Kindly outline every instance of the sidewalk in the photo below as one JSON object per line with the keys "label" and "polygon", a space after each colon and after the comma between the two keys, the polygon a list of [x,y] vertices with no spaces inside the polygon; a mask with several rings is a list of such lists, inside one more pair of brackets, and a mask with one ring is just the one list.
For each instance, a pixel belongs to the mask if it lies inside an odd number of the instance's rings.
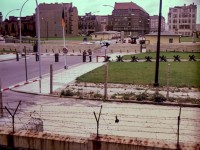
{"label": "sidewalk", "polygon": [[[16,54],[2,54],[4,55],[0,55],[0,62],[3,61],[11,60],[16,59]],[[20,55],[20,57],[21,57],[21,56]]]}
{"label": "sidewalk", "polygon": [[[104,59],[105,58],[99,58],[99,62],[97,64],[96,62],[96,58],[93,58],[92,62],[82,63],[78,65],[72,66],[71,66],[67,69],[62,69],[58,71],[54,72],[53,79],[53,91],[57,91],[56,90],[64,87],[68,84],[74,81],[78,77],[99,67],[105,64]],[[40,91],[39,84],[39,80],[32,82],[32,81],[27,84],[19,84],[20,86],[12,88],[13,91],[23,92],[27,93],[40,94],[50,94],[50,74],[43,76],[41,82],[41,93]],[[117,55],[119,55],[118,53],[114,54],[109,55],[111,60],[115,60]],[[124,54],[122,53],[119,54],[122,55]]]}

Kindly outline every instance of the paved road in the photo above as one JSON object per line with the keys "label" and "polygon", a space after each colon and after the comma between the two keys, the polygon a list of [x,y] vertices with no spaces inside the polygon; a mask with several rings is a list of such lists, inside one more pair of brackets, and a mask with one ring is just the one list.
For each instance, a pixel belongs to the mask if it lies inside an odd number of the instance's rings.
{"label": "paved road", "polygon": [[[2,84],[2,88],[6,88],[15,84],[22,82],[26,80],[25,69],[25,59],[23,58],[22,57],[19,61],[13,60],[8,61],[0,62],[0,76]],[[64,56],[60,56],[59,58],[59,62],[55,62],[55,60],[54,56],[43,56],[41,57],[42,75],[49,73],[50,64],[53,64],[54,70],[64,69],[63,68],[65,63]],[[31,55],[27,57],[27,70],[28,80],[39,76],[39,62],[36,62],[35,60],[35,56],[33,55]],[[82,62],[82,56],[67,56],[67,65],[70,66]]]}
{"label": "paved road", "polygon": [[[25,129],[29,129],[28,123],[32,117],[41,118],[43,122],[44,131],[47,132],[67,135],[87,137],[96,133],[96,121],[93,113],[94,111],[98,114],[100,110],[101,104],[102,106],[100,121],[99,133],[103,134],[143,138],[156,139],[162,139],[174,143],[177,141],[177,118],[179,114],[179,107],[172,107],[152,105],[124,103],[112,103],[100,101],[83,100],[79,100],[67,98],[52,97],[46,96],[32,95],[20,93],[16,93],[11,91],[5,91],[3,95],[4,106],[8,107],[12,110],[14,110],[21,99],[22,103],[16,115],[15,124],[16,130],[21,128]],[[197,143],[200,141],[200,133],[199,135],[200,128],[199,115],[200,111],[199,108],[182,108],[181,114],[180,135],[180,141],[187,145],[188,142]],[[0,119],[1,126],[12,128],[11,118],[8,113],[5,113],[5,117]],[[116,123],[116,114],[119,121]]]}

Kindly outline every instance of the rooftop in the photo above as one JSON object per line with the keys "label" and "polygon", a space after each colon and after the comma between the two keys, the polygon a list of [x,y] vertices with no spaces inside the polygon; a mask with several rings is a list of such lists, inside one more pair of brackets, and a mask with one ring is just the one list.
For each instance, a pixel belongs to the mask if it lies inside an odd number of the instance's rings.
{"label": "rooftop", "polygon": [[[160,35],[168,35],[171,36],[169,35],[174,36],[181,36],[181,35],[173,32],[165,31],[160,33],[162,34]],[[158,33],[159,32],[153,32],[145,35],[147,36],[152,35],[156,35],[157,37]]]}
{"label": "rooftop", "polygon": [[121,32],[115,31],[101,31],[97,32],[94,32],[94,34],[119,34]]}
{"label": "rooftop", "polygon": [[127,2],[119,3],[115,2],[115,6],[114,9],[136,9],[141,10],[145,12],[146,12],[143,8],[132,2]]}

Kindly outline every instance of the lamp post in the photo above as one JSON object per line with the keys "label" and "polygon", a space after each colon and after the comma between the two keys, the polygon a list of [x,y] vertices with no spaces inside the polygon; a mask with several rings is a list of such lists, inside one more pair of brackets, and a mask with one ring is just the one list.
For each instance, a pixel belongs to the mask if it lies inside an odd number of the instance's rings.
{"label": "lamp post", "polygon": [[[20,52],[22,49],[22,43],[21,45],[22,41],[22,33],[21,29],[22,31],[21,26],[21,16],[22,10],[25,4],[28,0],[26,0],[23,4],[20,10],[19,24],[20,34]],[[26,47],[25,49],[25,68],[26,80],[26,84],[28,81],[27,68],[26,54]]]}
{"label": "lamp post", "polygon": [[[8,15],[9,14],[14,11],[15,11],[20,9],[14,9],[10,11],[6,14],[5,21]],[[6,31],[5,34],[6,36]],[[6,29],[5,28],[5,30],[6,30]]]}
{"label": "lamp post", "polygon": [[[38,41],[37,48],[39,55],[39,75],[40,81],[39,79],[39,84],[40,94],[41,92],[41,81],[42,77],[41,72],[41,59],[40,55],[41,57],[40,46],[40,24],[39,13],[39,9],[38,2],[39,1],[35,0],[37,8],[36,7],[37,11],[36,9],[37,13],[36,12],[37,16],[37,19],[36,17],[37,21],[37,35]],[[20,15],[20,51],[21,49],[21,13],[24,6],[29,0],[26,0],[23,4],[21,8]],[[27,70],[26,71],[27,73]],[[27,82],[27,79],[26,80]]]}
{"label": "lamp post", "polygon": [[105,6],[115,8],[113,6],[109,5],[102,5]]}
{"label": "lamp post", "polygon": [[46,19],[42,18],[42,20],[44,20],[46,24],[46,40],[48,40],[48,21]]}
{"label": "lamp post", "polygon": [[159,85],[158,79],[159,75],[159,64],[160,50],[160,37],[161,27],[161,23],[162,9],[162,0],[160,0],[159,12],[159,16],[158,29],[158,35],[157,46],[156,61],[155,77],[155,80],[154,87],[158,87]]}
{"label": "lamp post", "polygon": [[6,14],[5,20],[7,18],[8,14],[14,11],[19,10],[21,9],[14,9],[10,11]]}

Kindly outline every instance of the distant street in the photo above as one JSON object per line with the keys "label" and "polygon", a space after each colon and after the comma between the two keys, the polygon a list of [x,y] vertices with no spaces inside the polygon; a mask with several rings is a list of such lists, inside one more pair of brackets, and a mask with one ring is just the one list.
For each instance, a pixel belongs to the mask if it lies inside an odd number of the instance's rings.
{"label": "distant street", "polygon": [[[13,60],[8,61],[0,62],[0,76],[2,84],[2,88],[6,88],[15,84],[26,81],[25,64],[25,60],[23,56],[19,61]],[[50,64],[54,64],[53,65],[54,72],[56,70],[63,69],[65,64],[65,59],[64,61],[65,56],[59,56],[59,62],[55,62],[55,57],[53,56],[41,56],[41,65],[42,75],[46,74],[50,72]],[[36,62],[35,60],[35,56],[33,55],[29,55],[31,56],[27,56],[27,74],[28,80],[39,76],[39,61]],[[82,62],[82,56],[67,56],[67,65],[69,66],[77,64]]]}

